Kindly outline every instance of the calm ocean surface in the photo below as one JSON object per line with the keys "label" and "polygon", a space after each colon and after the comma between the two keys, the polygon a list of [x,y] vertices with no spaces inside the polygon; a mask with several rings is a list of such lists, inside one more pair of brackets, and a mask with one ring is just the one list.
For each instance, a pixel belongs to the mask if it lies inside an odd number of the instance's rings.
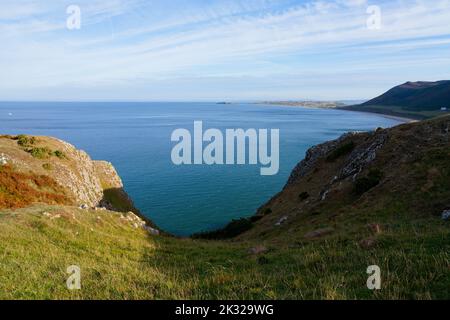
{"label": "calm ocean surface", "polygon": [[[360,130],[365,131],[396,125],[399,121],[376,115],[334,110],[312,109],[246,104],[220,105],[211,103],[16,103],[0,102],[0,134],[14,134],[49,135],[65,140],[88,152],[93,159],[106,160],[113,163],[123,180],[126,189],[139,209],[166,231],[179,235],[188,235],[195,232],[221,227],[232,219],[252,215],[256,209],[282,188],[294,166],[303,158],[307,149],[313,145],[335,138],[348,131]],[[260,176],[260,166],[174,166],[171,161],[171,150],[174,145],[170,140],[172,131],[178,128],[193,129],[193,121],[202,120],[205,129],[212,128],[224,129],[229,128],[271,128],[280,129],[280,170],[277,176]]]}

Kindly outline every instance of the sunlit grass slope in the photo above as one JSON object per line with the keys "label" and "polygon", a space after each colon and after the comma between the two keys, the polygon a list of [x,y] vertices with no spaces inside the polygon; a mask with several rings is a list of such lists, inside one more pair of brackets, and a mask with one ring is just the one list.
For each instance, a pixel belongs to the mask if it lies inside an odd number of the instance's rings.
{"label": "sunlit grass slope", "polygon": [[[449,298],[450,278],[449,267],[450,229],[441,221],[408,221],[401,218],[378,238],[378,245],[370,250],[362,249],[355,239],[370,233],[357,223],[344,234],[334,235],[325,239],[289,241],[288,235],[273,241],[218,242],[198,241],[160,236],[149,236],[144,230],[135,228],[122,214],[106,211],[87,211],[69,207],[39,205],[31,208],[0,212],[0,299],[250,299],[339,299],[372,298],[411,299]],[[382,290],[374,292],[366,288],[366,268],[373,263],[382,268]],[[81,268],[81,290],[67,290],[67,266],[76,265]],[[267,251],[254,255],[248,250],[262,245]]]}

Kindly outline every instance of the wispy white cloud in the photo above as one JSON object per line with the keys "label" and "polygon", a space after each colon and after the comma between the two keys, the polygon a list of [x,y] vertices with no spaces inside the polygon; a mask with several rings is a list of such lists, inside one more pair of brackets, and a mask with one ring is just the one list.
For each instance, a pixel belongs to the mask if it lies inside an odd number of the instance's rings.
{"label": "wispy white cloud", "polygon": [[44,13],[46,11],[43,7],[36,3],[20,0],[14,1],[10,1],[6,0],[1,2],[0,20],[10,20],[10,21],[23,19],[32,17],[36,15]]}
{"label": "wispy white cloud", "polygon": [[[65,30],[65,7],[60,5],[39,7],[34,1],[23,1],[15,9],[17,13],[14,17],[0,19],[0,41],[7,50],[0,53],[0,67],[9,77],[0,78],[0,86],[9,90],[13,88],[79,88],[98,86],[114,89],[126,99],[136,94],[129,86],[137,83],[152,85],[164,80],[186,78],[199,83],[195,96],[202,97],[201,79],[213,77],[236,81],[237,74],[241,83],[244,76],[258,84],[254,77],[268,79],[275,74],[279,80],[285,73],[286,87],[291,87],[290,96],[294,94],[292,74],[302,76],[314,69],[323,71],[316,78],[324,80],[338,72],[354,74],[377,70],[394,79],[395,70],[400,70],[412,61],[419,64],[413,76],[431,77],[431,70],[442,69],[442,65],[450,66],[450,61],[433,58],[449,52],[450,32],[447,25],[450,20],[450,0],[424,1],[381,1],[382,30],[369,30],[366,26],[368,1],[363,0],[305,1],[214,1],[207,4],[194,0],[189,4],[177,0],[170,4],[159,1],[125,1],[121,0],[103,1],[81,1],[83,25],[80,31]],[[231,93],[232,83],[223,86],[224,96]],[[347,97],[355,93],[351,88],[346,92],[339,92]],[[278,88],[280,95],[287,92]],[[0,89],[0,100],[5,92]],[[428,69],[421,67],[425,61]],[[146,98],[152,99],[150,92]]]}

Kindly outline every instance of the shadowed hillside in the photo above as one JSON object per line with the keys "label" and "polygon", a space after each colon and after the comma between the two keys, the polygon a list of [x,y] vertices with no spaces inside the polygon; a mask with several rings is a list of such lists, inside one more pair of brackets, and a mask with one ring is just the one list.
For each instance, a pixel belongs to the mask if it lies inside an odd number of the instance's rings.
{"label": "shadowed hillside", "polygon": [[346,109],[396,115],[419,119],[428,118],[444,114],[441,109],[445,108],[450,112],[450,81],[425,82],[408,82],[393,88],[380,96],[357,106],[345,107]]}
{"label": "shadowed hillside", "polygon": [[367,102],[362,104],[362,106],[378,105],[385,106],[399,106],[404,107],[405,110],[416,111],[430,111],[439,110],[443,107],[450,108],[450,81],[439,81],[437,82],[408,82],[402,85],[395,87],[384,94]]}

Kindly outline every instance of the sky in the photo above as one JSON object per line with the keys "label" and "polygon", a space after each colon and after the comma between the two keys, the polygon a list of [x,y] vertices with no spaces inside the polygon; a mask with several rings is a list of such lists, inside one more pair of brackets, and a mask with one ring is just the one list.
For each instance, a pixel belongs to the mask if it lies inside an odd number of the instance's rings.
{"label": "sky", "polygon": [[450,79],[450,0],[329,0],[105,0],[0,0],[0,101],[243,101],[266,100],[335,100],[368,99],[378,95],[394,86],[407,81],[430,81]]}

